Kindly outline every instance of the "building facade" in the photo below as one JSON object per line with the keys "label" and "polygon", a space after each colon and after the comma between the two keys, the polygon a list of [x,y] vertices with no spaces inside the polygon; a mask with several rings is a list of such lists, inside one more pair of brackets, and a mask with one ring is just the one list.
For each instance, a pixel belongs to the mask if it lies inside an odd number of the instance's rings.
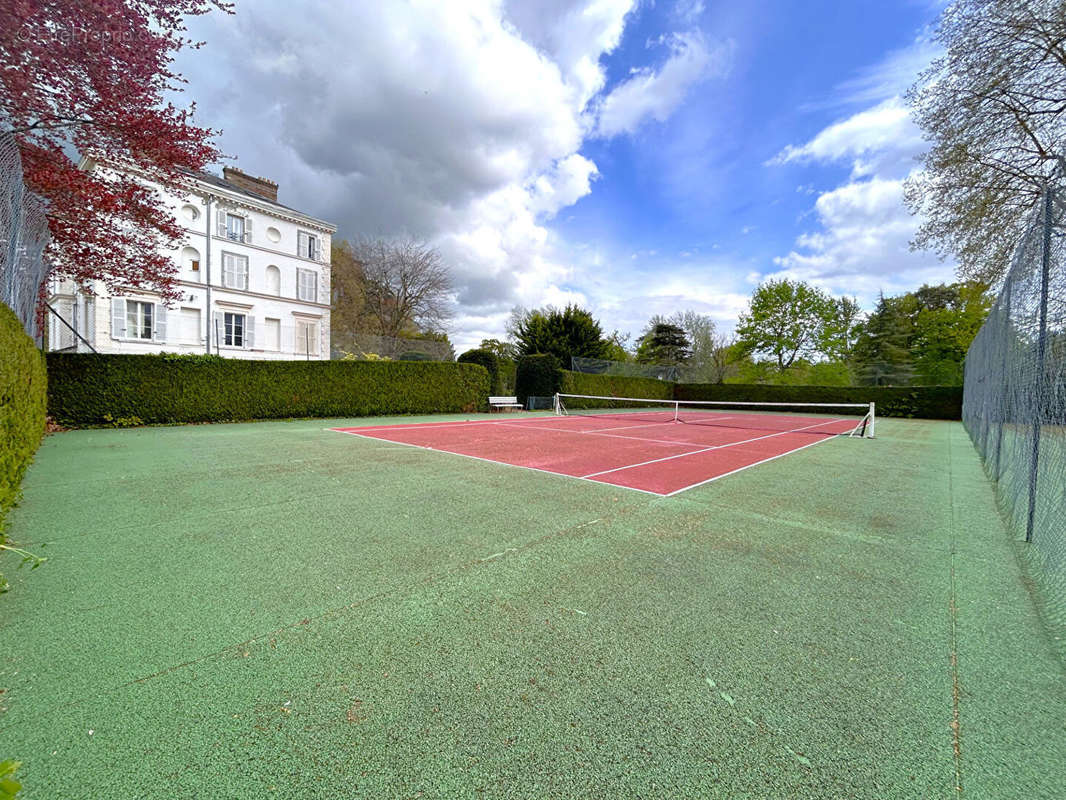
{"label": "building facade", "polygon": [[167,203],[185,230],[184,240],[171,253],[183,298],[167,306],[152,292],[132,289],[111,295],[100,282],[85,293],[71,282],[60,282],[52,287],[50,302],[63,321],[52,315],[49,324],[49,349],[56,350],[110,353],[211,353],[226,357],[254,359],[328,359],[330,354],[330,244],[337,227],[277,203],[277,183],[226,167],[221,178],[209,173],[195,173],[187,195],[165,194]]}

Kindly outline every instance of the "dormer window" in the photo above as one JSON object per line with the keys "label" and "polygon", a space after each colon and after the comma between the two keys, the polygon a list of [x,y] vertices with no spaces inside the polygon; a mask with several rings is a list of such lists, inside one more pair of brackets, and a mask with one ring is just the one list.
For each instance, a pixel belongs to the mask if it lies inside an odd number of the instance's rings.
{"label": "dormer window", "polygon": [[298,234],[298,255],[302,257],[317,261],[320,259],[320,246],[318,236],[301,231]]}

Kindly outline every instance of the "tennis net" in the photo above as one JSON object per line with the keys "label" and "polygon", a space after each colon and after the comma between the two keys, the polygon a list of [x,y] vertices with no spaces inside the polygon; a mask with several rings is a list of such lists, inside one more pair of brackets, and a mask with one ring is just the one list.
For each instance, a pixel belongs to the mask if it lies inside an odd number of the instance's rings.
{"label": "tennis net", "polygon": [[821,435],[875,438],[875,403],[786,403],[730,401],[685,401],[662,399],[569,394],[559,393],[554,396],[554,413],[563,416],[589,416],[638,423],[657,424],[688,424]]}

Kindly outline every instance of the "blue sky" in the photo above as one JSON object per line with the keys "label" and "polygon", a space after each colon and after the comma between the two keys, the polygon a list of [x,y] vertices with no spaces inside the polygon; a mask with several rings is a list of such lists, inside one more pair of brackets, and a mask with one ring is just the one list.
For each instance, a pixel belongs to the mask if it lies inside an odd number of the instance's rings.
{"label": "blue sky", "polygon": [[637,332],[651,314],[694,308],[729,330],[757,282],[769,276],[801,278],[870,306],[878,291],[896,292],[952,277],[953,266],[907,248],[916,223],[902,205],[902,184],[924,147],[900,95],[935,53],[927,38],[939,3],[771,0],[748,4],[690,0],[471,0],[467,2],[307,3],[295,18],[281,0],[239,0],[234,17],[214,14],[194,22],[191,31],[208,45],[180,59],[201,122],[224,130],[220,143],[244,170],[279,180],[282,201],[337,223],[343,236],[413,234],[438,245],[456,275],[456,314],[449,333],[460,348],[501,333],[511,307],[575,301],[589,308],[610,329]]}

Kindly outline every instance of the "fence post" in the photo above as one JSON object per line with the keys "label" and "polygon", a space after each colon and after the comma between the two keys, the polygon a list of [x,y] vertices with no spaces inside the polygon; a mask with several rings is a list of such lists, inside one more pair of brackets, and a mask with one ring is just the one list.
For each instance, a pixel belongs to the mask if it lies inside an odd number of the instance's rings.
{"label": "fence post", "polygon": [[[1003,307],[1005,318],[1002,324],[1004,329],[1001,336],[1003,351],[1001,370],[1003,387],[988,387],[985,392],[986,398],[998,388],[1003,390],[1003,396],[1006,397],[1006,378],[1009,367],[1011,312],[1011,300],[1013,281],[1013,268],[1008,273],[1003,297],[1005,301]],[[1003,435],[1003,429],[1006,423],[1005,419],[995,420],[992,416],[991,409],[987,408],[983,412],[997,425],[996,436],[996,447],[994,471],[995,480],[999,480],[1001,473],[1001,454]],[[1005,416],[1005,410],[1001,404],[999,409],[1001,416]]]}
{"label": "fence post", "polygon": [[1046,369],[1045,364],[1047,332],[1047,311],[1049,288],[1053,202],[1053,191],[1049,182],[1045,188],[1042,266],[1038,337],[1037,342],[1037,382],[1035,396],[1036,406],[1033,423],[1032,449],[1029,474],[1029,501],[1025,542],[1029,543],[1033,542],[1041,432],[1043,420],[1044,396],[1046,389]]}

